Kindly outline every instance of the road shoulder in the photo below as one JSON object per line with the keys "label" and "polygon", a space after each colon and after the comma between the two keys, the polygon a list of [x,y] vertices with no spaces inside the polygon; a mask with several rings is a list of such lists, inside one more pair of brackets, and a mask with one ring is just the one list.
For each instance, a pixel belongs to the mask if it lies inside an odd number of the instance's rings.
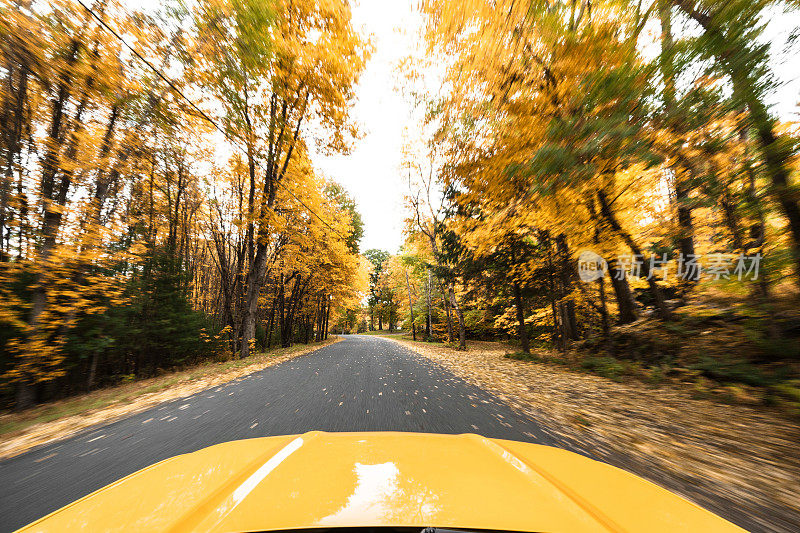
{"label": "road shoulder", "polygon": [[0,460],[9,458],[39,446],[67,438],[92,426],[109,423],[170,401],[190,396],[206,389],[224,384],[296,357],[310,353],[341,340],[338,336],[332,336],[328,340],[307,345],[299,344],[289,348],[255,355],[247,359],[220,363],[205,363],[180,371],[119,386],[102,389],[86,394],[42,405],[21,413],[7,413],[0,415],[0,428],[20,427],[0,434]]}

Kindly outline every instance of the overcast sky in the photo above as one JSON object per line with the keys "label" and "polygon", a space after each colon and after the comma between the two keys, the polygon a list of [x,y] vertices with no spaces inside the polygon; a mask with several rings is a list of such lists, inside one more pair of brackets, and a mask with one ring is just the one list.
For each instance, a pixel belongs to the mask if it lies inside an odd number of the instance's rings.
{"label": "overcast sky", "polygon": [[414,0],[360,0],[353,6],[354,25],[366,35],[371,35],[375,50],[361,77],[358,89],[358,101],[353,111],[353,116],[360,126],[364,136],[355,146],[351,154],[331,157],[315,155],[313,164],[327,176],[342,184],[356,199],[365,224],[365,233],[361,249],[379,248],[395,253],[403,242],[404,197],[407,192],[407,182],[401,175],[400,168],[404,129],[414,124],[412,107],[397,90],[396,64],[414,50],[415,36],[420,17],[413,8]]}

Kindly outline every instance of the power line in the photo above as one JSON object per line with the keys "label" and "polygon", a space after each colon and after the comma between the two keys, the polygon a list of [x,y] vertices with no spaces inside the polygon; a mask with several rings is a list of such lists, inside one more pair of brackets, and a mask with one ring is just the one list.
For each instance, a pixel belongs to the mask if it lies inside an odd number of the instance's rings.
{"label": "power line", "polygon": [[[247,149],[239,144],[237,140],[191,100],[175,85],[175,83],[164,74],[148,60],[132,47],[119,33],[96,14],[94,10],[85,4],[83,0],[76,1],[105,29],[115,37],[136,57],[140,60],[173,89],[184,100],[227,139],[231,144],[237,148],[245,155],[247,155]],[[280,187],[281,187],[333,232],[343,240],[347,240],[339,231],[334,228],[326,221],[312,208],[302,200],[279,180],[274,181]],[[257,159],[256,164],[260,167],[262,171],[268,172]]]}

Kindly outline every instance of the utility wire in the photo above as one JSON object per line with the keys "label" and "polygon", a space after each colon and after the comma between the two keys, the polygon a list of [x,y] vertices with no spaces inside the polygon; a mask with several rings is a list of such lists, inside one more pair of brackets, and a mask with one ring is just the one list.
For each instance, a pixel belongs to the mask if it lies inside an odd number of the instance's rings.
{"label": "utility wire", "polygon": [[[113,28],[102,19],[92,8],[85,4],[83,0],[76,0],[101,26],[115,37],[136,57],[140,60],[173,89],[184,100],[228,140],[231,144],[237,148],[245,155],[247,155],[247,149],[238,143],[242,141],[233,137],[233,136],[223,128],[178,88],[173,81],[164,74],[147,59],[137,51]],[[302,200],[279,180],[274,181],[280,187],[281,187],[326,226],[343,240],[348,240],[326,221],[312,208]],[[256,163],[264,172],[268,172],[257,159]]]}

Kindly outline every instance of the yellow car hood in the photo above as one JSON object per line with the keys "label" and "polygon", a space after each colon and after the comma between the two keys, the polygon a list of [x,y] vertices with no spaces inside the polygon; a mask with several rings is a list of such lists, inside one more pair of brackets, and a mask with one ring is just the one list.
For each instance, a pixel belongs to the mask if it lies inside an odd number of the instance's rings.
{"label": "yellow car hood", "polygon": [[200,531],[233,532],[344,526],[432,526],[458,528],[548,532],[623,531],[743,531],[737,527],[659,487],[616,468],[552,447],[486,438],[475,435],[443,435],[383,432],[367,433],[332,433],[312,432],[297,436],[270,437],[229,442],[168,459],[128,476],[24,528],[23,531]]}

